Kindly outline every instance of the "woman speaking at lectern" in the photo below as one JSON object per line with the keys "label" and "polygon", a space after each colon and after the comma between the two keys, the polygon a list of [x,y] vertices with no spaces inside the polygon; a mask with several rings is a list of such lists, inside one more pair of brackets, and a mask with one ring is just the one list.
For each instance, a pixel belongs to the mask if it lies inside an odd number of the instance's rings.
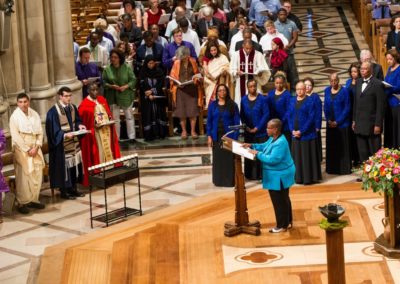
{"label": "woman speaking at lectern", "polygon": [[270,233],[278,233],[283,232],[292,227],[292,212],[291,203],[289,195],[289,188],[294,184],[295,168],[290,151],[288,143],[284,135],[281,134],[282,122],[278,119],[273,119],[268,122],[267,131],[269,138],[265,143],[257,144],[243,144],[245,148],[251,147],[251,151],[262,164],[262,174],[263,188],[268,189],[274,209],[276,220],[276,227],[269,230]]}

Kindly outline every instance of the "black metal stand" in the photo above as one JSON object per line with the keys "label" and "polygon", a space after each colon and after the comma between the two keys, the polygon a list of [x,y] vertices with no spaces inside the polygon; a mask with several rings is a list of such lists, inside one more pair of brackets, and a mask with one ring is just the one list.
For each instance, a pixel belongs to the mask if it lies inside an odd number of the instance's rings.
{"label": "black metal stand", "polygon": [[[142,215],[141,197],[140,178],[139,168],[133,168],[126,166],[121,167],[113,168],[114,169],[104,170],[97,174],[91,174],[89,177],[89,185],[90,183],[89,192],[90,210],[91,228],[93,228],[93,220],[105,223],[108,228],[109,224],[121,219],[125,218],[131,215]],[[108,211],[107,188],[122,182],[123,186],[123,197],[124,207],[110,211]],[[138,180],[138,189],[139,205],[139,209],[127,207],[126,202],[126,195],[125,182],[137,178]],[[92,194],[93,186],[104,190],[104,199],[105,213],[93,217],[92,204]]]}

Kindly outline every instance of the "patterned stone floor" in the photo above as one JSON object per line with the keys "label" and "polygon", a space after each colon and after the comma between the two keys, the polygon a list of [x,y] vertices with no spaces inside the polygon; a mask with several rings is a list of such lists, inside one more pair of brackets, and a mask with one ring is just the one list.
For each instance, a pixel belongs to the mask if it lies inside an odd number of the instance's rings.
{"label": "patterned stone floor", "polygon": [[[90,229],[89,212],[89,196],[73,201],[63,201],[57,197],[52,201],[50,190],[44,190],[40,199],[48,205],[44,211],[36,211],[26,216],[16,214],[4,217],[4,223],[0,224],[0,283],[35,283],[40,263],[40,257],[46,247],[89,232],[101,229],[103,225],[97,222],[94,229]],[[210,159],[211,151],[205,146],[205,137],[195,143],[189,140],[183,143],[176,139],[169,139],[163,142],[150,144],[141,142],[135,147],[123,144],[124,154],[138,153],[140,158],[142,199],[144,214],[148,214],[159,209],[189,200],[198,196],[221,191],[232,191],[232,188],[217,188],[211,184]],[[321,93],[328,84],[328,75],[332,72],[340,72],[343,83],[347,76],[347,68],[350,63],[356,60],[360,50],[367,47],[348,4],[338,1],[298,1],[302,4],[294,4],[294,11],[302,20],[304,28],[296,48],[296,58],[300,78],[311,75],[316,81],[316,91]],[[119,208],[122,204],[122,191],[121,186],[110,188],[108,193],[110,208]],[[127,188],[128,206],[137,208],[138,204],[137,183],[132,181]],[[324,175],[323,183],[334,183],[355,182],[356,175],[340,176]],[[93,200],[96,205],[95,214],[104,212],[102,192],[95,192]],[[248,190],[256,189],[261,187],[259,182],[246,182]],[[373,205],[364,201],[363,205],[370,211]],[[229,248],[224,248],[224,252],[229,256]],[[399,283],[400,277],[392,277]],[[235,266],[226,269],[237,270]],[[396,261],[395,268],[400,265]]]}

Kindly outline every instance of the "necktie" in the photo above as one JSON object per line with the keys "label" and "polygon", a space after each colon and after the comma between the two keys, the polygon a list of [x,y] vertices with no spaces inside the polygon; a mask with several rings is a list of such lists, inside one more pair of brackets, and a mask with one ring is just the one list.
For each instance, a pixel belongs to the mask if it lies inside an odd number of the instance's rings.
{"label": "necktie", "polygon": [[370,80],[363,80],[363,85],[364,83],[368,84]]}

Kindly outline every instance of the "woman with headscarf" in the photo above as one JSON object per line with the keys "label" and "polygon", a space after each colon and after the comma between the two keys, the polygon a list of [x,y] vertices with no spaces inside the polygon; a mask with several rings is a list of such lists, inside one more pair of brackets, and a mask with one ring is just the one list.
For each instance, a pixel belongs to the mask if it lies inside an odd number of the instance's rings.
{"label": "woman with headscarf", "polygon": [[204,83],[206,99],[206,109],[211,101],[215,100],[216,86],[220,84],[226,84],[232,93],[233,89],[233,82],[229,72],[229,68],[230,64],[228,59],[225,55],[220,52],[219,48],[219,44],[215,41],[210,41],[207,45],[205,56],[203,58],[203,67],[205,76]]}
{"label": "woman with headscarf", "polygon": [[[234,161],[234,155],[232,152],[222,149],[222,136],[229,132],[229,126],[240,124],[240,119],[238,106],[235,103],[230,96],[228,87],[224,85],[217,85],[217,93],[216,100],[210,103],[208,110],[207,121],[207,126],[208,146],[212,148],[212,181],[215,186],[233,187],[235,184]],[[237,131],[227,136],[236,140],[239,136]]]}
{"label": "woman with headscarf", "polygon": [[273,76],[275,75],[277,71],[283,71],[287,74],[286,60],[288,56],[287,52],[283,49],[284,47],[282,40],[278,37],[272,39],[271,48],[272,46],[272,51],[270,57],[270,63],[272,75]]}
{"label": "woman with headscarf", "polygon": [[165,76],[163,70],[157,66],[156,61],[153,55],[146,55],[140,75],[140,92],[141,110],[143,129],[144,138],[147,142],[158,138],[162,139],[165,138],[167,131],[167,117],[166,113],[167,99],[163,90],[165,83]]}

